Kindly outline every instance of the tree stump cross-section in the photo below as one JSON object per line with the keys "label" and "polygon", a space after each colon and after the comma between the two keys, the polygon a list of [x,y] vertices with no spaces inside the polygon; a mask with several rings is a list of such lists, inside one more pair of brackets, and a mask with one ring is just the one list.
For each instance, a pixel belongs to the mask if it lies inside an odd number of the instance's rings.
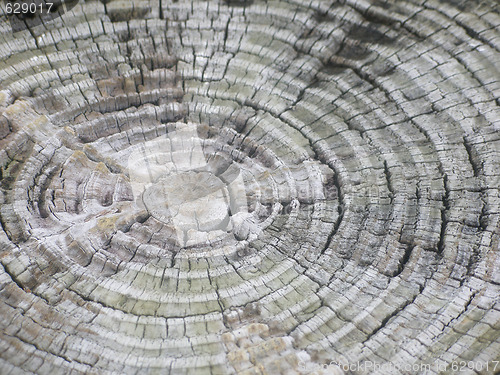
{"label": "tree stump cross-section", "polygon": [[495,374],[500,372],[500,10],[497,0],[252,0],[140,0],[72,1],[39,24],[26,18],[14,27],[5,1],[1,3],[0,16],[0,374]]}

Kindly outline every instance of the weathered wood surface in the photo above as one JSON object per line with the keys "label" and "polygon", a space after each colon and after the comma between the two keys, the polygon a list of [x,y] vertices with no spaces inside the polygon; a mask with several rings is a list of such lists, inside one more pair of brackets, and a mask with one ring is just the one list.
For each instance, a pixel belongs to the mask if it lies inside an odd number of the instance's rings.
{"label": "weathered wood surface", "polygon": [[[0,374],[271,374],[318,373],[333,374],[492,373],[500,355],[500,18],[498,1],[447,0],[243,1],[132,1],[81,1],[72,11],[47,25],[13,34],[3,15],[0,24]],[[378,369],[360,368],[367,360],[387,367]],[[454,371],[464,361],[475,370]]]}

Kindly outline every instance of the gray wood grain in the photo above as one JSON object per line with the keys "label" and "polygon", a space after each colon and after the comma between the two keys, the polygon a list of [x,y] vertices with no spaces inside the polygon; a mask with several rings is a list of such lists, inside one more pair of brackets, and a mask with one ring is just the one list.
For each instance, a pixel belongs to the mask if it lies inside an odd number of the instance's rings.
{"label": "gray wood grain", "polygon": [[493,374],[500,371],[500,17],[498,1],[443,0],[245,1],[108,0],[79,2],[72,10],[44,25],[13,33],[2,5],[0,31],[0,374]]}

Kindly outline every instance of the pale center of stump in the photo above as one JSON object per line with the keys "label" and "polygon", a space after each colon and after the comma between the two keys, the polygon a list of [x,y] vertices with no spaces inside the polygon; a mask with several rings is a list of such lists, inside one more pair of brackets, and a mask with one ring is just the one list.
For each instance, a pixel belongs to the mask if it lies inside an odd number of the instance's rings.
{"label": "pale center of stump", "polygon": [[144,191],[143,198],[144,205],[150,214],[159,221],[173,224],[176,230],[187,231],[191,229],[206,232],[218,229],[224,230],[229,221],[229,195],[224,183],[212,173],[204,171],[185,171],[164,177]]}

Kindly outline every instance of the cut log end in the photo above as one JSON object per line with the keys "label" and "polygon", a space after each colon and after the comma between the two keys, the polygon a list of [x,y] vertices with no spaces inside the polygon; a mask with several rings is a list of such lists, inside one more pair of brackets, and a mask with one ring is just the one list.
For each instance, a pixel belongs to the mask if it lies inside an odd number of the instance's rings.
{"label": "cut log end", "polygon": [[500,15],[495,1],[302,1],[107,1],[68,2],[63,13],[41,24],[11,24],[8,17],[0,21],[0,266],[0,374],[77,374],[270,374],[497,373],[500,369],[500,316],[498,297],[500,290],[499,110],[500,82]]}

